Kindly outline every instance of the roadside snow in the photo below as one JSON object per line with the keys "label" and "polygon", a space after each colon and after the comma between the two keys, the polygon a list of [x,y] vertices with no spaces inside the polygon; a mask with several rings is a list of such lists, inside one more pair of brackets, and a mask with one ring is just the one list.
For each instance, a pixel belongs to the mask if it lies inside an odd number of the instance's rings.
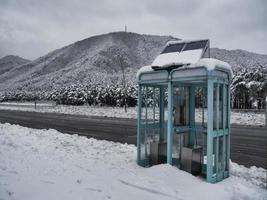
{"label": "roadside snow", "polygon": [[209,184],[199,177],[195,177],[174,167],[167,165],[159,165],[149,168],[143,168],[136,165],[136,147],[132,145],[123,144],[105,141],[101,141],[89,138],[73,135],[63,134],[55,130],[39,130],[27,128],[16,125],[4,124],[0,124],[0,199],[11,200],[34,200],[73,199],[77,200],[82,199],[166,199],[192,200],[199,199],[215,199],[219,200],[234,199],[264,199],[267,194],[267,190],[262,187],[266,187],[266,170],[254,167],[249,169],[238,165],[234,163],[231,164],[231,176],[222,182],[215,184]]}
{"label": "roadside snow", "polygon": [[[35,102],[3,102],[1,103],[0,104],[0,105],[15,106],[34,106],[35,104]],[[56,103],[52,101],[44,102],[46,101],[42,102],[38,102],[37,100],[36,105],[41,106],[54,106],[55,104]]]}
{"label": "roadside snow", "polygon": [[[37,104],[37,109],[34,108],[34,103],[28,105],[30,106],[25,106],[24,104],[20,106],[20,103],[8,104],[0,103],[0,109],[12,110],[29,111],[33,112],[54,113],[58,113],[78,115],[93,116],[99,116],[119,118],[131,118],[135,119],[137,116],[137,108],[133,107],[127,108],[127,112],[124,112],[124,109],[119,107],[106,107],[86,106],[88,105],[80,106],[74,106],[60,105],[54,106],[51,103],[44,106]],[[231,114],[231,124],[254,125],[265,125],[265,118],[264,113],[247,112],[240,112],[232,111]],[[199,108],[196,111],[196,121],[200,122],[202,118],[201,114],[202,112]],[[152,108],[149,112],[150,113],[152,112]]]}

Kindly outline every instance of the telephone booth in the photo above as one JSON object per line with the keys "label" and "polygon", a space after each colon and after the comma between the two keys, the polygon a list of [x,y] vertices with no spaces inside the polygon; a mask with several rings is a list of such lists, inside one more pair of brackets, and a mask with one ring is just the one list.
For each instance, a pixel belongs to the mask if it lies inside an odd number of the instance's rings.
{"label": "telephone booth", "polygon": [[[137,163],[142,166],[147,167],[158,164],[167,163],[195,175],[202,175],[206,178],[207,182],[214,183],[220,181],[229,176],[230,144],[230,83],[232,76],[231,67],[226,63],[215,59],[205,58],[206,53],[209,51],[209,40],[202,40],[200,41],[181,41],[169,43],[161,54],[166,54],[175,53],[179,55],[177,59],[173,62],[174,55],[164,55],[154,61],[151,66],[147,66],[140,69],[137,75],[138,89],[138,109],[137,132]],[[192,59],[191,53],[201,48],[201,54]],[[183,51],[189,51],[184,54],[180,55]],[[177,45],[182,48],[180,50]]]}

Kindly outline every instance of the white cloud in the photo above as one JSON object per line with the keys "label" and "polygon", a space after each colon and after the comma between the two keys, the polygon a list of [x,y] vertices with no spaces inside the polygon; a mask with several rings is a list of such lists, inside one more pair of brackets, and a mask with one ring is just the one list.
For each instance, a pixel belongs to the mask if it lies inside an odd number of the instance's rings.
{"label": "white cloud", "polygon": [[115,31],[119,31],[124,29],[124,24],[128,24],[128,30],[133,32],[149,34],[170,35],[180,38],[190,39],[193,38],[210,38],[212,46],[229,49],[242,49],[267,54],[267,47],[263,44],[263,40],[266,39],[267,31],[267,1],[263,0],[228,0],[218,1],[208,0],[204,1],[192,0],[171,0],[167,1],[153,0],[139,0],[133,1],[113,0],[78,0],[74,1],[70,0],[48,0],[44,1],[28,0],[21,1],[17,0],[0,0],[0,57],[9,54],[15,54],[33,59],[55,49],[92,35]]}

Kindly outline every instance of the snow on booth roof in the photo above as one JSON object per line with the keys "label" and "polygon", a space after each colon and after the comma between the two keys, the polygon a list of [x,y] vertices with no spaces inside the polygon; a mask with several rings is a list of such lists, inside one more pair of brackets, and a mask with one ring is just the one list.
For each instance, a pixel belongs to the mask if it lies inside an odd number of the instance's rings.
{"label": "snow on booth roof", "polygon": [[147,65],[149,66],[144,66],[140,68],[137,72],[136,76],[137,80],[140,75],[141,74],[147,72],[151,72],[155,70],[153,70],[151,65]]}
{"label": "snow on booth roof", "polygon": [[[183,68],[192,68],[201,67],[205,67],[207,71],[212,71],[216,69],[214,68],[218,68],[223,69],[228,72],[231,76],[232,78],[233,74],[231,66],[227,63],[217,59],[211,58],[203,58],[201,59],[200,59],[195,63],[188,65],[184,65]],[[154,70],[150,64],[149,66],[145,66],[139,69],[137,73],[137,79],[140,75],[141,74],[147,72],[153,72]],[[178,64],[180,64],[179,62]]]}
{"label": "snow on booth roof", "polygon": [[209,47],[209,40],[198,40],[194,41],[182,40],[178,40],[174,41],[169,41],[160,55],[156,57],[151,66],[145,66],[138,70],[137,75],[137,79],[141,73],[153,71],[153,67],[161,68],[163,69],[172,66],[179,66],[183,65],[183,69],[184,68],[206,67],[207,71],[211,71],[217,68],[223,69],[229,73],[232,78],[233,74],[231,67],[228,63],[216,59],[210,58],[202,58]]}
{"label": "snow on booth roof", "polygon": [[187,66],[189,68],[193,68],[201,66],[206,68],[208,72],[209,71],[215,70],[215,68],[218,68],[223,69],[228,72],[231,76],[231,77],[233,76],[233,72],[231,66],[227,63],[223,61],[217,59],[211,58],[201,58],[203,59],[199,59],[198,62],[192,64]]}
{"label": "snow on booth roof", "polygon": [[179,64],[189,64],[196,63],[201,57],[202,53],[202,49],[194,49],[196,50],[191,50],[179,52],[174,52],[161,54],[153,61],[152,66],[163,67],[173,66]]}

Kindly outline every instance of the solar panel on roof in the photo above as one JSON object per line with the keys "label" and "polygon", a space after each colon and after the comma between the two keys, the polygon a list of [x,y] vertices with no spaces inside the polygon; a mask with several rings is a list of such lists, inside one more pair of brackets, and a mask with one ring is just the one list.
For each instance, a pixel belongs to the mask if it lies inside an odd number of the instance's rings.
{"label": "solar panel on roof", "polygon": [[185,49],[184,47],[183,51],[189,50],[202,49],[204,49],[206,47],[208,40],[203,40],[201,41],[195,41],[187,43],[186,44]]}
{"label": "solar panel on roof", "polygon": [[181,42],[173,43],[175,44],[170,44],[167,46],[165,48],[161,53],[162,54],[176,52],[186,51],[189,50],[204,49],[209,46],[209,40],[199,40],[197,41]]}
{"label": "solar panel on roof", "polygon": [[175,52],[180,52],[183,48],[185,43],[178,43],[174,44],[171,44],[165,47],[165,48],[161,53],[161,54]]}
{"label": "solar panel on roof", "polygon": [[156,57],[152,64],[153,68],[158,70],[162,69],[166,69],[170,67],[178,67],[182,65],[192,64],[197,62],[201,58],[205,57],[205,53],[208,48],[209,50],[209,40],[184,41],[180,40],[182,41],[171,41],[167,43],[167,45],[159,56]]}

